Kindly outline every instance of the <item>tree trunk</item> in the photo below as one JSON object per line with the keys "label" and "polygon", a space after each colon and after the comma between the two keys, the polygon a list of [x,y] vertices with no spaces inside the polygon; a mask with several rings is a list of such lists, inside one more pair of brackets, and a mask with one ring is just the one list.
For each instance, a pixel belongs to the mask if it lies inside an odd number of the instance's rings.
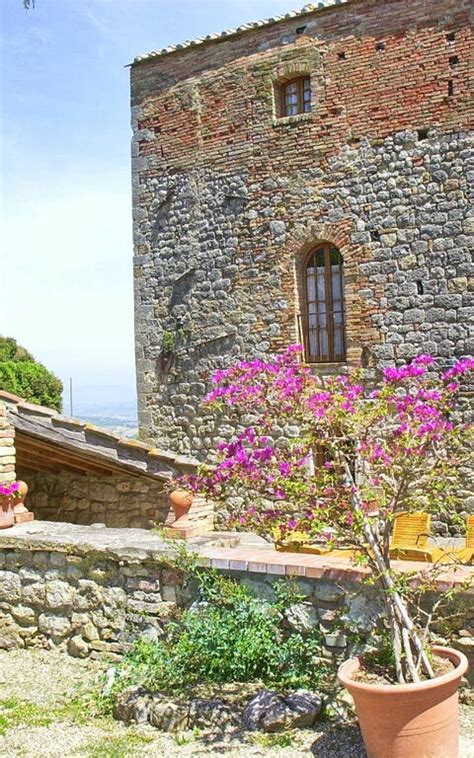
{"label": "tree trunk", "polygon": [[[338,451],[338,455],[343,465],[346,479],[351,489],[351,499],[354,510],[362,516],[363,522],[363,530],[366,543],[363,547],[379,572],[385,594],[391,598],[386,604],[388,608],[393,650],[396,664],[397,679],[402,683],[407,677],[413,681],[419,681],[415,665],[412,670],[413,655],[412,646],[426,674],[430,679],[435,676],[428,658],[424,650],[423,645],[403,599],[396,589],[391,573],[389,555],[384,559],[383,548],[379,543],[370,522],[367,520],[357,493],[357,487],[351,472],[349,464],[344,454]],[[403,641],[404,656],[402,657],[400,641]],[[406,664],[404,672],[402,666],[403,658]],[[411,674],[414,668],[415,677]]]}

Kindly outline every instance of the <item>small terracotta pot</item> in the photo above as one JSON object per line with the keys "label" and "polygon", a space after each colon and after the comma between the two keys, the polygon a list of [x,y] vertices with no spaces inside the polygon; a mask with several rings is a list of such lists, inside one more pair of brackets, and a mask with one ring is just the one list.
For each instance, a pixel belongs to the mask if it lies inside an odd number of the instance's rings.
{"label": "small terracotta pot", "polygon": [[359,659],[353,658],[343,663],[338,670],[338,679],[353,696],[361,730],[367,752],[368,758],[458,758],[458,689],[461,679],[468,667],[467,657],[459,651],[434,645],[431,650],[439,656],[449,658],[455,666],[451,673],[415,684],[387,685],[377,685],[356,681],[351,678],[360,666]]}
{"label": "small terracotta pot", "polygon": [[183,524],[188,521],[188,514],[193,501],[193,495],[186,490],[176,489],[170,493],[169,497],[175,516],[175,522],[173,522],[173,526]]}
{"label": "small terracotta pot", "polygon": [[0,495],[0,529],[4,529],[13,526],[15,521],[14,514],[14,499],[10,496]]}

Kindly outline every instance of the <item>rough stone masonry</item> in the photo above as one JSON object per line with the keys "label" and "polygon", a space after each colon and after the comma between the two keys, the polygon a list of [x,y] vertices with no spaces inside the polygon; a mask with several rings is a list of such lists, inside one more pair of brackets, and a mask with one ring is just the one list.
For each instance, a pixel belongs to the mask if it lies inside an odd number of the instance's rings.
{"label": "rough stone masonry", "polygon": [[[214,370],[244,357],[267,356],[301,339],[298,331],[303,261],[314,245],[325,240],[338,248],[343,258],[346,304],[347,363],[373,370],[427,351],[445,361],[474,352],[473,315],[474,286],[472,250],[474,223],[467,190],[474,177],[471,130],[474,110],[470,56],[472,41],[468,0],[329,0],[301,11],[139,57],[131,67],[133,200],[135,257],[136,347],[140,428],[143,438],[203,458],[217,436],[217,422],[199,406]],[[311,112],[280,117],[279,101],[282,83],[298,76],[311,77]],[[329,371],[335,367],[315,365],[315,370]]]}

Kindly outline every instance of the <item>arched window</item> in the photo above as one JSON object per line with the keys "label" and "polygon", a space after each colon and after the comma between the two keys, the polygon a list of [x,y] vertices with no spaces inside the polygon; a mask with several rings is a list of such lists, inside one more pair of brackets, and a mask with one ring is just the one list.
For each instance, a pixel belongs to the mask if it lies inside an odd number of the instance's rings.
{"label": "arched window", "polygon": [[304,309],[301,315],[301,325],[304,344],[306,361],[311,363],[344,361],[346,357],[345,334],[345,312],[343,266],[342,256],[337,248],[328,243],[324,243],[315,248],[307,258],[304,268]]}

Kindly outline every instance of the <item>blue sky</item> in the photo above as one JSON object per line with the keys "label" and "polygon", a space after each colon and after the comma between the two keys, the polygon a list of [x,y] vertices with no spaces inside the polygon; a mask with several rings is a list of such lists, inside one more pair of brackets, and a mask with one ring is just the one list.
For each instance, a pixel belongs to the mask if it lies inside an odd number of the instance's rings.
{"label": "blue sky", "polygon": [[132,267],[130,184],[129,69],[124,67],[139,53],[283,12],[300,5],[289,0],[38,0],[34,10],[24,11],[21,0],[0,0],[1,77],[0,82],[1,105],[0,334],[13,336],[63,379],[65,386],[72,375],[77,400],[99,402],[134,398]]}

